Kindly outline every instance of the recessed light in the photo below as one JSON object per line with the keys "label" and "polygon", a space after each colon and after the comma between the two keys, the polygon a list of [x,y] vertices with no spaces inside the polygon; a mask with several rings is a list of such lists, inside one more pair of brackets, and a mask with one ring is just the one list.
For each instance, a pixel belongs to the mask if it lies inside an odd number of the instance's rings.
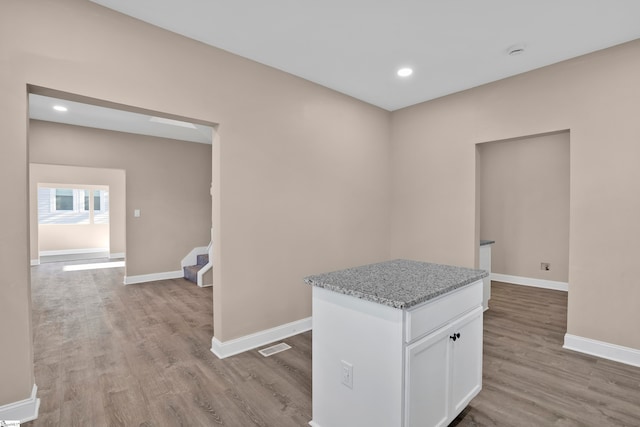
{"label": "recessed light", "polygon": [[60,105],[56,105],[52,107],[54,108],[53,109],[60,112],[64,112],[68,111],[68,108],[64,106]]}
{"label": "recessed light", "polygon": [[413,71],[411,68],[405,67],[404,68],[400,68],[397,72],[397,75],[401,77],[407,77],[411,75],[412,75]]}

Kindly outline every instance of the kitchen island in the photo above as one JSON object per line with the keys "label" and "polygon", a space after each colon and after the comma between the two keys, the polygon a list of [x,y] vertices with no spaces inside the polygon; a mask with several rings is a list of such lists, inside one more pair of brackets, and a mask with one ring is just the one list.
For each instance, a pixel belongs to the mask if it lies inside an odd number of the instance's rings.
{"label": "kitchen island", "polygon": [[414,426],[445,426],[458,415],[481,389],[482,369],[482,313],[483,291],[482,278],[487,275],[486,271],[407,260],[394,260],[306,277],[305,282],[313,287],[313,322],[312,393],[313,419],[309,424],[314,427],[371,426],[399,427]]}

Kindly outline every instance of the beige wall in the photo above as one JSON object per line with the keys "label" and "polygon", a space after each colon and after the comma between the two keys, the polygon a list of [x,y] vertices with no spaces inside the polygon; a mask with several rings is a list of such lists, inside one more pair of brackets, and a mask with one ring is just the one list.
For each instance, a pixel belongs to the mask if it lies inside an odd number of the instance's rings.
{"label": "beige wall", "polygon": [[[15,202],[17,209],[2,213],[0,224],[0,267],[4,272],[0,286],[3,314],[13,321],[0,323],[0,341],[13,346],[0,365],[0,384],[12,384],[11,388],[0,387],[0,405],[28,397],[34,380],[30,323],[27,174],[27,84],[35,85],[219,125],[213,149],[214,290],[215,336],[223,341],[311,316],[310,289],[301,280],[306,275],[389,258],[389,113],[295,77],[128,18],[84,0],[34,1],[4,0],[0,20],[0,192]],[[153,193],[128,191],[127,209],[142,208],[141,226],[132,232],[130,211],[127,226],[127,256],[140,249],[136,244],[151,232],[144,224],[155,216]],[[93,154],[90,166],[85,156],[72,162],[86,166],[113,167],[100,162],[117,155],[118,150],[101,150]],[[136,274],[157,271],[158,267],[149,256],[130,265]],[[169,174],[188,172],[174,170],[171,161],[161,166]],[[68,164],[72,161],[67,157],[46,162]],[[148,151],[148,159],[154,159],[155,151]],[[127,167],[127,183],[133,179]]]}
{"label": "beige wall", "polygon": [[[30,174],[30,254],[32,260],[38,259],[40,250],[55,250],[97,247],[109,247],[110,253],[124,253],[126,248],[125,237],[125,170],[31,163],[29,168]],[[72,227],[83,232],[94,228],[91,240],[79,241],[66,239],[57,239],[57,235],[65,230],[70,225],[46,225],[38,226],[37,207],[37,188],[38,184],[80,185],[84,188],[92,188],[96,185],[109,186],[109,206],[110,210],[109,225],[105,227],[107,234],[106,238],[107,246],[103,244],[105,224],[80,225]],[[29,122],[36,125],[41,124],[46,128],[47,124],[36,120]],[[43,134],[39,132],[35,132],[30,136],[38,138]],[[43,227],[50,234],[43,236],[40,231]],[[64,240],[66,247],[59,247]]]}
{"label": "beige wall", "polygon": [[640,95],[640,40],[629,43],[392,113],[393,178],[392,257],[404,257],[473,266],[477,244],[474,231],[476,223],[475,172],[477,143],[534,135],[569,129],[571,139],[570,166],[570,211],[568,333],[640,350],[640,335],[636,332],[640,319],[640,287],[635,273],[640,253],[637,238],[640,234],[640,169],[637,161],[640,157],[640,122],[637,118]]}
{"label": "beige wall", "polygon": [[100,249],[109,247],[109,228],[108,224],[68,224],[62,225],[42,224],[38,226],[39,244],[41,252],[52,251],[71,251],[79,249]]}
{"label": "beige wall", "polygon": [[[478,144],[480,163],[480,238],[496,241],[492,249],[492,271],[500,274],[564,282],[568,282],[569,250],[569,131],[540,136]],[[540,269],[540,262],[550,263],[550,271],[544,271]]]}
{"label": "beige wall", "polygon": [[40,252],[55,251],[69,251],[87,249],[96,249],[109,248],[109,225],[105,224],[66,224],[62,225],[50,224],[40,224],[38,227],[38,241],[40,248]]}
{"label": "beige wall", "polygon": [[[29,153],[31,162],[74,165],[98,168],[122,169],[126,175],[125,203],[121,203],[118,212],[121,218],[126,218],[126,275],[131,276],[181,270],[181,259],[195,247],[206,246],[210,241],[211,211],[210,185],[211,181],[211,146],[207,145],[132,134],[31,120],[29,131]],[[133,216],[133,209],[140,209],[142,215],[138,218]]]}
{"label": "beige wall", "polygon": [[[640,42],[634,42],[393,113],[389,113],[289,75],[141,23],[82,0],[4,0],[0,24],[0,192],[15,203],[16,209],[2,211],[0,225],[0,299],[7,322],[0,322],[0,341],[13,346],[0,365],[0,383],[13,386],[0,388],[0,405],[28,397],[34,380],[30,320],[27,143],[27,83],[220,125],[213,145],[214,321],[216,338],[223,341],[310,316],[310,291],[301,281],[304,275],[400,256],[473,267],[477,259],[476,144],[567,129],[571,130],[570,191],[569,333],[640,349],[640,338],[633,327],[640,322],[640,287],[636,286],[635,269],[639,255],[635,237],[640,235],[640,200],[635,196],[640,181],[637,104],[640,94]],[[141,273],[150,266],[136,265]]]}

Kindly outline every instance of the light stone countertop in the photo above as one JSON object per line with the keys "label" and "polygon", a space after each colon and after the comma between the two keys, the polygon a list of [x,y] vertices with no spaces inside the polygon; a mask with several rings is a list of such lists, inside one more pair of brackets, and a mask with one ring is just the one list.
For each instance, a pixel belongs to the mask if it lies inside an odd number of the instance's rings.
{"label": "light stone countertop", "polygon": [[426,301],[479,280],[489,275],[486,271],[446,265],[436,264],[402,259],[399,259],[310,276],[304,279],[305,283],[366,300],[400,309],[407,309]]}

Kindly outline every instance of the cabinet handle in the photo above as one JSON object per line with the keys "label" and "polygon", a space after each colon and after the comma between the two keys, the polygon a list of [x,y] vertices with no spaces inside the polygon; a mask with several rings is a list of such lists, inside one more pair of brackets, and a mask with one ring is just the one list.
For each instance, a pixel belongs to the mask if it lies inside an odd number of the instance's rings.
{"label": "cabinet handle", "polygon": [[450,338],[451,339],[455,342],[456,340],[460,338],[460,333],[455,333],[451,335]]}

